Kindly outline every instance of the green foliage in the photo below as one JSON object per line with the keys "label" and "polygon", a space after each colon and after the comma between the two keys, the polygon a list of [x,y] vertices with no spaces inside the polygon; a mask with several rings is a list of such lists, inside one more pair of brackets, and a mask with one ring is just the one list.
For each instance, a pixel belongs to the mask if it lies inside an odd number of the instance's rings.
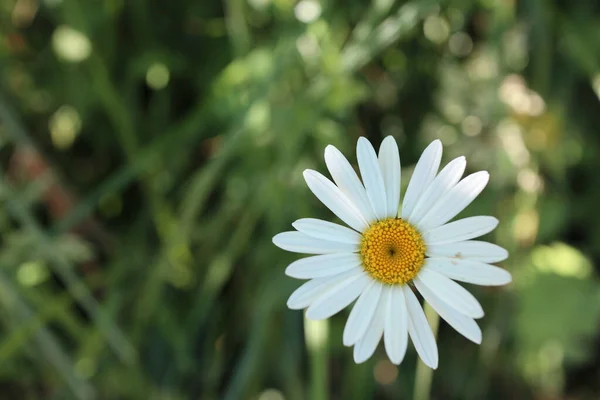
{"label": "green foliage", "polygon": [[600,36],[596,34],[600,9],[595,2],[377,0],[373,1],[253,0],[195,1],[53,0],[9,0],[0,4],[0,238],[0,399],[236,399],[411,398],[417,358],[412,348],[400,368],[392,367],[381,348],[366,364],[354,365],[351,352],[340,343],[347,312],[335,316],[327,323],[305,324],[300,312],[286,310],[285,301],[298,282],[283,276],[285,266],[298,257],[274,248],[270,239],[300,217],[331,217],[306,188],[301,175],[305,168],[324,169],[322,153],[327,143],[339,147],[352,161],[356,139],[363,134],[378,146],[384,136],[393,135],[401,146],[404,186],[421,151],[430,140],[440,138],[445,146],[444,161],[465,154],[469,171],[490,170],[492,183],[464,214],[496,215],[502,222],[490,239],[509,249],[512,257],[501,265],[514,273],[514,284],[499,290],[472,288],[485,307],[483,346],[472,345],[442,323],[439,336],[440,366],[433,379],[433,397],[446,399],[591,398],[598,392],[600,299],[596,263],[600,256],[599,157]]}

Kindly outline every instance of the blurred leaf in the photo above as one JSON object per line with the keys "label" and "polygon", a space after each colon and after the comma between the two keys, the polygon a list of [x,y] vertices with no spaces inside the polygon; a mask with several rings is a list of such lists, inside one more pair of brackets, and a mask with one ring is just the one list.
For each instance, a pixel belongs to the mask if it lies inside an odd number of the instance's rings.
{"label": "blurred leaf", "polygon": [[600,292],[598,283],[594,281],[545,273],[539,273],[527,287],[520,291],[516,319],[516,333],[520,351],[527,354],[531,353],[536,354],[548,343],[556,343],[563,354],[566,362],[580,364],[587,361],[592,354],[590,351],[600,318]]}

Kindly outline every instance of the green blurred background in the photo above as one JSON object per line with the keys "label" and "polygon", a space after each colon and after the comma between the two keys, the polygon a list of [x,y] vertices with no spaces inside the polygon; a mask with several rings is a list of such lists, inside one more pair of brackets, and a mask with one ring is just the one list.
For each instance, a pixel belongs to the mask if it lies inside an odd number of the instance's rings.
{"label": "green blurred background", "polygon": [[462,154],[468,157],[468,171],[490,170],[492,182],[463,215],[488,214],[500,218],[499,228],[487,238],[509,249],[511,257],[501,265],[513,273],[514,283],[504,288],[468,287],[484,303],[483,345],[473,345],[442,322],[439,333],[440,365],[433,378],[432,399],[600,399],[600,284],[596,265],[600,257],[600,33],[599,1],[500,0],[405,1],[315,0],[1,0],[0,5],[0,367],[0,399],[293,399],[411,399],[417,358],[412,346],[400,368],[390,364],[381,346],[368,363],[355,365],[341,338],[347,310],[325,323],[304,323],[302,313],[285,309],[286,298],[300,282],[284,276],[284,267],[299,256],[275,248],[270,239],[300,217],[333,218],[305,187],[301,173],[306,167],[324,171],[323,149],[334,143],[353,161],[357,137],[365,135],[377,146],[389,134],[399,142],[405,184],[422,149],[436,137],[445,144],[444,162]]}

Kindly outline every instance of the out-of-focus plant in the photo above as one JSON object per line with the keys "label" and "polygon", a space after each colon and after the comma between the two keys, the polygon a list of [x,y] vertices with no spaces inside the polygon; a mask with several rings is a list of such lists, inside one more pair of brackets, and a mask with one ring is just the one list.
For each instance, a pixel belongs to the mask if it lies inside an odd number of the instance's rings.
{"label": "out-of-focus plant", "polygon": [[366,364],[355,366],[340,339],[345,316],[334,317],[329,325],[304,325],[300,315],[286,312],[285,301],[295,285],[282,271],[294,258],[272,247],[271,237],[302,215],[326,214],[302,184],[302,169],[322,167],[322,147],[333,144],[348,154],[360,134],[377,144],[391,133],[401,146],[406,177],[424,144],[437,137],[444,142],[446,160],[465,153],[470,171],[488,169],[492,183],[468,213],[497,215],[503,221],[494,239],[512,253],[504,265],[515,277],[514,285],[498,293],[476,290],[488,313],[482,322],[484,344],[481,349],[464,342],[442,323],[439,334],[442,361],[432,383],[433,396],[458,399],[550,397],[589,398],[600,389],[596,381],[600,360],[597,353],[599,306],[596,260],[600,257],[600,213],[596,212],[600,191],[596,178],[599,165],[600,36],[595,34],[600,10],[596,2],[412,1],[223,0],[158,2],[47,0],[7,0],[0,5],[0,199],[0,358],[0,393],[8,398],[112,398],[229,399],[410,398],[414,376],[414,350],[397,370],[378,353]]}

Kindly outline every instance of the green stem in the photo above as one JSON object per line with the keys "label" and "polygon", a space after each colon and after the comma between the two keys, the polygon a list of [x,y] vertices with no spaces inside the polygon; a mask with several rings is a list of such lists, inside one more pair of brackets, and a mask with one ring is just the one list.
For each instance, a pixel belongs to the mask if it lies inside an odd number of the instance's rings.
{"label": "green stem", "polygon": [[328,372],[327,363],[328,365],[327,348],[328,330],[329,326],[327,320],[314,321],[305,319],[305,338],[310,356],[310,361],[311,365],[310,372],[310,399],[319,400],[328,400]]}
{"label": "green stem", "polygon": [[[430,398],[431,387],[433,375],[433,370],[424,364],[422,360],[418,357],[413,400],[429,400]],[[433,333],[434,336],[437,340],[437,333],[439,325],[439,316],[428,303],[424,303],[424,310]]]}
{"label": "green stem", "polygon": [[249,29],[245,19],[245,0],[225,0],[226,12],[226,17],[225,19],[228,32],[232,46],[236,56],[243,56],[249,51],[251,44],[251,37]]}

